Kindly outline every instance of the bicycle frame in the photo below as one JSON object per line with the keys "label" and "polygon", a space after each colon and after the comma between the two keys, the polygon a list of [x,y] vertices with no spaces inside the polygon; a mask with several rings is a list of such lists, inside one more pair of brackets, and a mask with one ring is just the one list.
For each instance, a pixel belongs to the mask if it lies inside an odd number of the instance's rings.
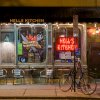
{"label": "bicycle frame", "polygon": [[[96,91],[97,85],[95,79],[88,74],[84,72],[83,72],[81,67],[80,67],[78,68],[76,69],[78,70],[71,69],[68,74],[64,74],[62,78],[60,79],[59,84],[60,89],[64,92],[66,92],[70,90],[72,91],[73,90],[77,88],[80,88],[83,93],[88,95],[92,94]],[[77,75],[77,73],[80,75],[78,77],[73,75]],[[80,73],[77,72],[79,71]]]}

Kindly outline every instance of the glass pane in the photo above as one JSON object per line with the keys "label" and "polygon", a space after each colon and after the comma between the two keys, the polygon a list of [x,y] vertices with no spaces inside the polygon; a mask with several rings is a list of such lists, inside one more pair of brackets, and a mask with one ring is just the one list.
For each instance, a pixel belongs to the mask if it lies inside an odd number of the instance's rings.
{"label": "glass pane", "polygon": [[18,29],[18,62],[21,63],[34,63],[43,62],[45,60],[46,56],[46,36],[45,29],[41,27],[31,27],[33,28],[29,27],[22,27]]}
{"label": "glass pane", "polygon": [[80,48],[81,44],[80,46],[81,41],[80,43],[80,37],[79,39],[80,35],[79,33],[77,37],[73,37],[73,28],[71,27],[63,26],[59,26],[59,28],[55,26],[53,29],[54,37],[55,37],[54,48],[54,54],[55,60],[59,60],[63,63],[73,63],[74,61],[74,47],[75,49],[76,56],[80,58]]}
{"label": "glass pane", "polygon": [[14,63],[15,62],[14,59],[15,55],[14,50],[14,33],[10,32],[2,32],[1,35],[1,47],[2,45],[1,50],[1,55],[2,59],[1,62],[2,64],[7,63]]}

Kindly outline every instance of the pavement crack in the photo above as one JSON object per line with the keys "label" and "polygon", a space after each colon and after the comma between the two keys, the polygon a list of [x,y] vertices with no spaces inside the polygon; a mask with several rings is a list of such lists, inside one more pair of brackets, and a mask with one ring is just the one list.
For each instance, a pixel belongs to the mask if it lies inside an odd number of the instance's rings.
{"label": "pavement crack", "polygon": [[26,88],[23,94],[24,97],[25,94],[27,89]]}
{"label": "pavement crack", "polygon": [[55,94],[57,97],[57,92],[56,87],[55,85]]}

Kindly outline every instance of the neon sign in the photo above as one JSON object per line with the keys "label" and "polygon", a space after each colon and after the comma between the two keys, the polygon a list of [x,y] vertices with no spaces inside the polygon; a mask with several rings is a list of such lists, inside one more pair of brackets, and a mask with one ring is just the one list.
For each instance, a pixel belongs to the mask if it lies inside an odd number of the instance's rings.
{"label": "neon sign", "polygon": [[77,38],[71,37],[59,37],[56,43],[56,50],[59,51],[73,51],[78,48],[78,42]]}

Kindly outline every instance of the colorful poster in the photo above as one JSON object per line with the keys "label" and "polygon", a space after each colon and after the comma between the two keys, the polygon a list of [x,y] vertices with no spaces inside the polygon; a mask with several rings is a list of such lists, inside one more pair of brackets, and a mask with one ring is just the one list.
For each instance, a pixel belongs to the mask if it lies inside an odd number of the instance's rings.
{"label": "colorful poster", "polygon": [[43,62],[45,60],[46,56],[46,35],[45,28],[41,27],[34,27],[36,28],[32,27],[20,27],[18,31],[18,62],[21,63],[36,63]]}

